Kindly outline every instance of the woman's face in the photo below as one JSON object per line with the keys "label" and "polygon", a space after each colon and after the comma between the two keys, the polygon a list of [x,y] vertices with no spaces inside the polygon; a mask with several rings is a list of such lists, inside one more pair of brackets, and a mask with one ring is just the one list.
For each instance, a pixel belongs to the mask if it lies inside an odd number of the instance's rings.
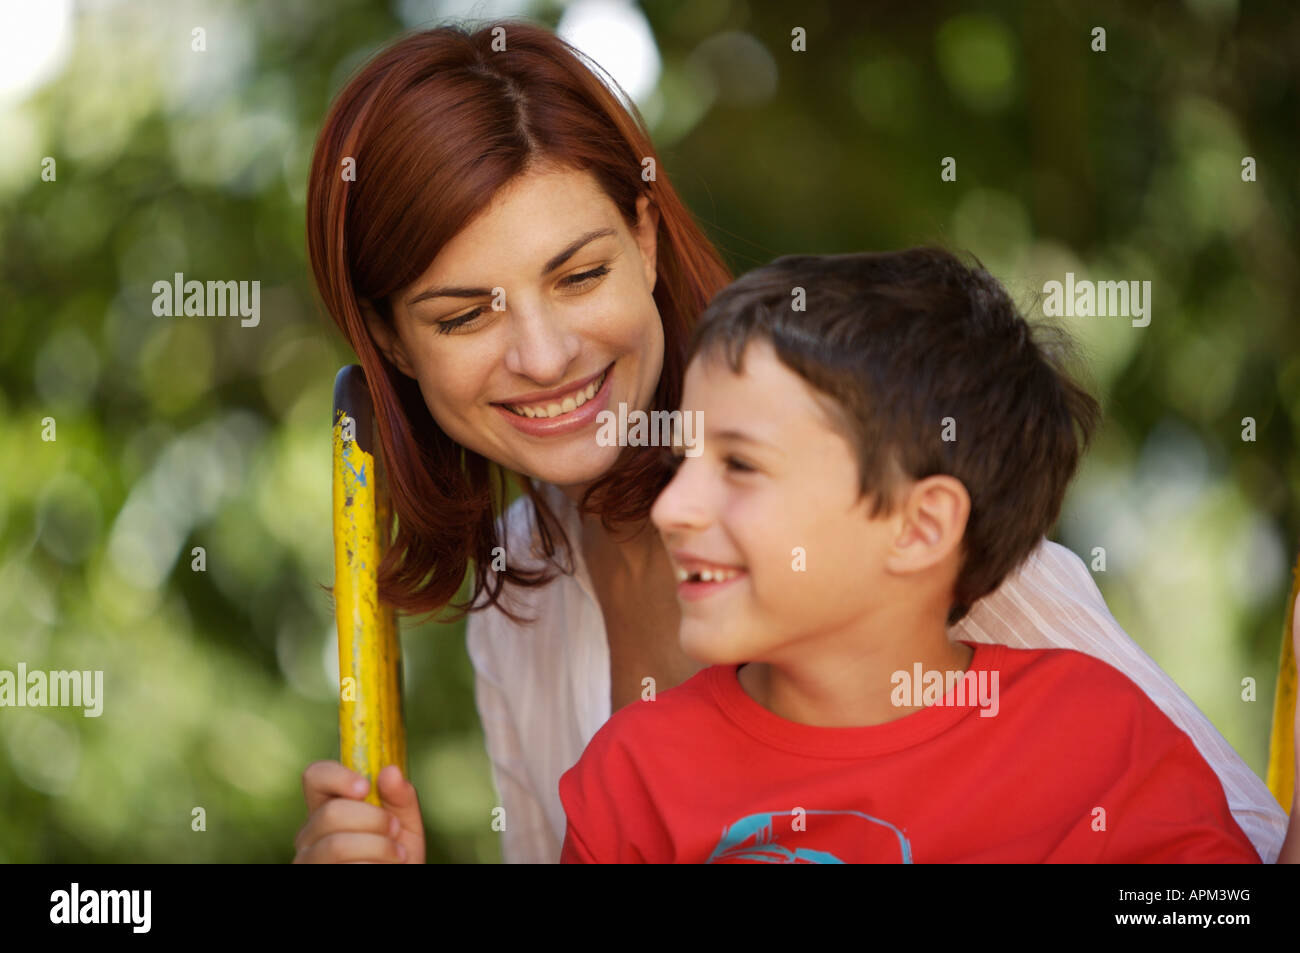
{"label": "woman's face", "polygon": [[649,409],[664,361],[663,329],[655,301],[657,211],[644,195],[638,202],[639,225],[632,230],[590,173],[570,170],[525,172],[501,189],[489,207],[450,241],[420,278],[391,298],[396,335],[367,307],[366,314],[377,343],[397,368],[417,381],[432,417],[446,434],[460,444],[512,470],[561,486],[581,487],[597,479],[613,465],[621,448],[597,444],[597,414],[604,410]]}

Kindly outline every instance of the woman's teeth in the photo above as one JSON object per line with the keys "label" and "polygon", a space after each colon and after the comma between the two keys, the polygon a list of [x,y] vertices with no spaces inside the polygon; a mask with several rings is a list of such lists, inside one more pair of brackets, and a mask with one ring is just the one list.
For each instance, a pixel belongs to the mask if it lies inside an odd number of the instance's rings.
{"label": "woman's teeth", "polygon": [[603,385],[608,370],[586,387],[566,396],[560,401],[553,401],[545,404],[529,405],[506,405],[510,410],[518,415],[533,418],[549,418],[573,411],[594,397]]}
{"label": "woman's teeth", "polygon": [[738,569],[724,569],[702,570],[693,572],[677,568],[677,578],[679,582],[691,581],[696,582],[724,582],[734,578],[741,573]]}

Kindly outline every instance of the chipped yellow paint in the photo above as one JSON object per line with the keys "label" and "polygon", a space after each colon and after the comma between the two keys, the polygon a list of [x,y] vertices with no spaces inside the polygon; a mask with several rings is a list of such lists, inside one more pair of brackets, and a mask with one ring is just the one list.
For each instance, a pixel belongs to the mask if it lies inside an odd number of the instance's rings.
{"label": "chipped yellow paint", "polygon": [[[400,647],[394,611],[378,602],[377,570],[386,542],[386,533],[381,536],[380,527],[391,526],[391,515],[385,486],[373,455],[363,451],[354,440],[344,440],[344,422],[354,432],[356,423],[340,411],[333,427],[333,524],[335,567],[335,601],[340,673],[340,760],[347,768],[366,775],[372,784],[365,800],[379,805],[375,784],[376,774],[387,764],[396,763],[407,777],[405,734],[402,713],[402,679]],[[348,678],[352,688],[349,699]]]}
{"label": "chipped yellow paint", "polygon": [[1293,584],[1287,604],[1283,639],[1275,699],[1267,776],[1268,786],[1283,807],[1290,811],[1294,799],[1295,753],[1295,724],[1297,697],[1297,673],[1293,639],[1293,623],[1297,598],[1300,594],[1300,558],[1293,571]]}

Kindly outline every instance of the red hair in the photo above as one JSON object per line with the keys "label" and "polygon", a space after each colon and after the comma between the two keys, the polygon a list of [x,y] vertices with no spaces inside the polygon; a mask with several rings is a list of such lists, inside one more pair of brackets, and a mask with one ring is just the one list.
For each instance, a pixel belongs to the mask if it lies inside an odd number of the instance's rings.
{"label": "red hair", "polygon": [[[421,276],[446,243],[487,206],[501,187],[538,163],[590,172],[631,227],[637,223],[637,198],[646,193],[659,212],[655,297],[664,330],[664,361],[652,409],[675,410],[679,404],[691,331],[700,312],[732,275],[670,185],[635,106],[619,102],[613,80],[598,78],[600,68],[553,33],[532,23],[506,20],[472,31],[448,26],[407,35],[371,59],[336,97],[315,145],[307,193],[307,241],[315,281],[324,304],[355,352],[369,382],[397,528],[379,571],[379,598],[404,612],[428,615],[448,607],[474,563],[473,593],[457,612],[494,605],[515,618],[498,600],[505,581],[529,587],[548,583],[554,574],[514,568],[490,572],[493,548],[501,545],[496,519],[506,506],[509,474],[494,462],[457,444],[436,426],[416,382],[397,370],[380,351],[367,328],[359,302],[368,301],[384,321],[393,321],[386,299]],[[599,515],[606,530],[647,519],[653,501],[671,475],[661,453],[629,446],[583,496],[582,511]],[[554,534],[565,535],[529,480],[522,484],[537,509],[546,556],[555,556]],[[642,181],[644,158],[655,158],[655,178]],[[355,181],[342,175],[348,157],[355,162]]]}

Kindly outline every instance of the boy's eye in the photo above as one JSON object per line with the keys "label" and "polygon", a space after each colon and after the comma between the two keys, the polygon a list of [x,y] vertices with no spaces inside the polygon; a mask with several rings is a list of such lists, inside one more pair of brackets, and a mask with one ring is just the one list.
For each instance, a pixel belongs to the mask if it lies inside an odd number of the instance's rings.
{"label": "boy's eye", "polygon": [[[681,466],[685,458],[685,446],[664,447],[659,450],[666,466],[674,471]],[[757,469],[739,458],[730,455],[724,458],[723,463],[728,470],[737,473],[755,473]]]}

